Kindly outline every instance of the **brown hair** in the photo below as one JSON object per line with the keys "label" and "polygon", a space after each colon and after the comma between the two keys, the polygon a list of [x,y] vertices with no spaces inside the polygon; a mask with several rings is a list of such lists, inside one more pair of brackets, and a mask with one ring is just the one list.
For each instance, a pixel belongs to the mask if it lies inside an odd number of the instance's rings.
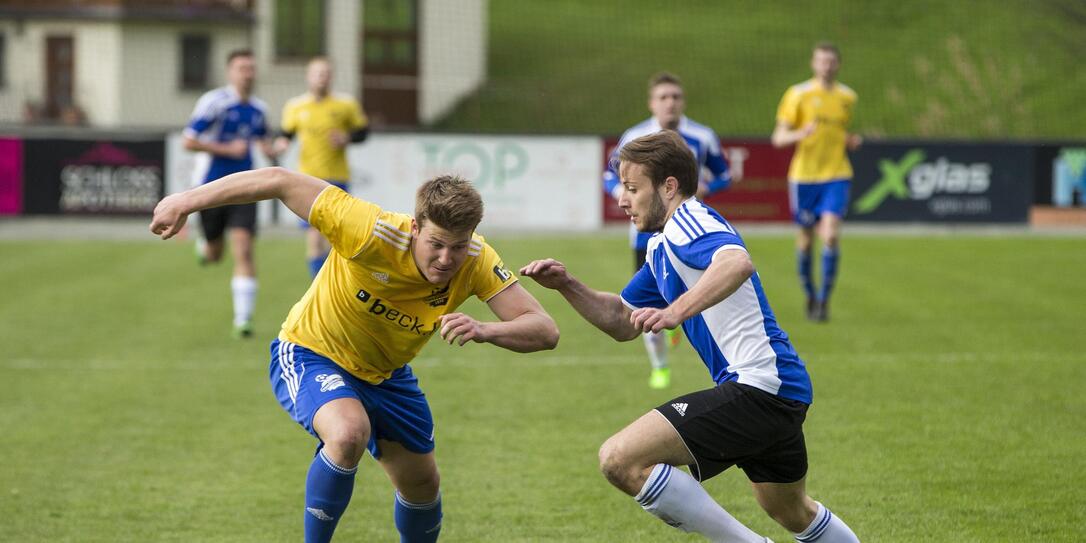
{"label": "brown hair", "polygon": [[252,58],[254,55],[252,49],[236,49],[229,52],[227,58],[226,65],[229,66],[235,58],[247,57]]}
{"label": "brown hair", "polygon": [[673,130],[662,130],[653,134],[637,138],[627,143],[619,152],[619,161],[642,165],[652,182],[654,190],[663,184],[667,177],[672,176],[678,180],[680,193],[686,196],[692,196],[696,193],[698,185],[698,166],[692,152],[680,135]]}
{"label": "brown hair", "polygon": [[470,182],[458,176],[452,175],[442,175],[429,180],[419,187],[416,196],[415,218],[420,229],[428,221],[445,230],[458,233],[474,231],[482,219],[483,213],[483,203],[480,195]]}
{"label": "brown hair", "polygon": [[839,50],[835,44],[829,41],[821,41],[815,44],[813,51],[822,51],[829,52],[835,55],[839,63],[841,60],[841,55]]}
{"label": "brown hair", "polygon": [[682,83],[679,77],[669,72],[663,71],[665,72],[659,72],[653,75],[649,80],[648,89],[648,93],[651,97],[653,91],[658,85],[665,84],[673,84],[682,88]]}

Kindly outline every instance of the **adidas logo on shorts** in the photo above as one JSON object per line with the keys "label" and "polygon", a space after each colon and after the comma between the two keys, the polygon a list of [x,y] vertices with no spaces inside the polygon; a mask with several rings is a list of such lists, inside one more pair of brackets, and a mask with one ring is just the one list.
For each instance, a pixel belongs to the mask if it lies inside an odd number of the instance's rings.
{"label": "adidas logo on shorts", "polygon": [[686,403],[672,403],[671,405],[681,416],[685,416],[685,411],[687,410],[688,404]]}

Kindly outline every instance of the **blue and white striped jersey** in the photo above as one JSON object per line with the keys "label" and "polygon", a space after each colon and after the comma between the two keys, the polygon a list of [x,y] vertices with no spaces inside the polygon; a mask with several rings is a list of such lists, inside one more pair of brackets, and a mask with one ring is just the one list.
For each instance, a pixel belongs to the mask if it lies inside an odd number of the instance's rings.
{"label": "blue and white striped jersey", "polygon": [[[184,134],[191,138],[222,143],[238,139],[250,140],[263,137],[267,134],[266,117],[266,105],[260,100],[251,96],[244,102],[232,86],[224,86],[207,92],[198,100]],[[203,184],[230,174],[251,169],[253,165],[251,150],[243,159],[235,159],[219,156],[212,156],[207,172],[203,176]]]}
{"label": "blue and white striped jersey", "polygon": [[[707,182],[709,194],[724,190],[730,185],[731,177],[728,164],[722,153],[718,136],[708,127],[682,116],[680,119],[677,131],[683,138],[695,156],[700,169],[709,171],[710,176]],[[619,150],[634,139],[659,132],[662,128],[655,118],[651,117],[625,131],[609,159],[607,168],[603,175],[604,188],[607,193],[617,200],[620,194],[621,184],[617,170]],[[642,250],[646,249],[651,233],[638,233],[631,223],[631,248]]]}
{"label": "blue and white striped jersey", "polygon": [[[804,364],[795,351],[786,333],[780,329],[764,293],[759,277],[756,272],[731,296],[682,323],[683,330],[709,370],[714,382],[737,381],[779,396],[807,403],[812,402],[812,386]],[[665,224],[663,231],[653,235],[649,242],[646,263],[623,290],[621,296],[624,303],[634,309],[644,307],[665,308],[697,282],[718,252],[726,250],[746,250],[743,240],[727,221],[713,209],[691,197],[681,205]]]}

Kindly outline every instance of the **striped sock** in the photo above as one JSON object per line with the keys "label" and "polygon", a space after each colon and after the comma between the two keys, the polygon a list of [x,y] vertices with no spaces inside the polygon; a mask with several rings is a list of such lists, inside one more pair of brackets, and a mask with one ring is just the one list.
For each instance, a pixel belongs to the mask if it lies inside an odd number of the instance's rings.
{"label": "striped sock", "polygon": [[803,532],[795,535],[795,541],[802,543],[859,543],[859,539],[843,521],[834,515],[820,503],[816,502],[818,506],[818,510],[813,521]]}
{"label": "striped sock", "polygon": [[797,261],[797,271],[801,285],[808,299],[813,299],[815,295],[815,290],[812,275],[812,258],[810,250],[804,251],[797,249],[796,253]]}
{"label": "striped sock", "polygon": [[395,525],[401,536],[401,543],[429,543],[436,542],[441,528],[442,516],[440,492],[434,501],[424,504],[415,504],[407,501],[397,492],[395,497],[394,514]]}
{"label": "striped sock", "polygon": [[823,301],[828,300],[835,284],[838,267],[840,252],[838,248],[824,247],[821,254],[823,279],[819,300]]}
{"label": "striped sock", "polygon": [[357,467],[345,468],[337,465],[326,456],[325,452],[322,448],[312,461],[306,480],[306,503],[304,521],[305,543],[325,543],[330,541],[339,520],[346,509],[352,495]]}
{"label": "striped sock", "polygon": [[666,464],[656,464],[635,500],[647,511],[670,525],[686,532],[698,533],[714,541],[726,541],[740,543],[764,543],[765,539],[746,527],[715,502],[695,479],[685,472]]}

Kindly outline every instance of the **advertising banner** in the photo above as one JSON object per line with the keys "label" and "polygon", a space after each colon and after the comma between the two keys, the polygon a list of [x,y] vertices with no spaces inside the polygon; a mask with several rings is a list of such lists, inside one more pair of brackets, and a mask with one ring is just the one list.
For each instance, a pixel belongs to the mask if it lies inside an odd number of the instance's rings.
{"label": "advertising banner", "polygon": [[352,174],[351,192],[361,197],[374,202],[391,211],[413,213],[415,189],[427,180],[440,174],[456,174],[471,180],[481,194],[485,205],[483,226],[527,230],[592,230],[601,227],[599,176],[600,139],[594,137],[493,136],[415,134],[375,134],[363,144],[348,147],[348,157]]}
{"label": "advertising banner", "polygon": [[[719,192],[707,198],[705,202],[718,210],[728,221],[743,222],[775,222],[791,220],[788,196],[787,174],[792,154],[792,149],[776,149],[765,139],[730,139],[721,141],[722,150],[729,163],[733,176],[738,176],[740,180],[724,191]],[[624,222],[629,219],[610,195],[604,194],[603,203],[604,220],[610,222]],[[602,172],[619,138],[606,138],[603,145],[605,152],[597,182],[602,191]]]}
{"label": "advertising banner", "polygon": [[30,214],[150,214],[164,193],[164,168],[165,148],[162,140],[145,141],[29,139],[24,141],[24,212]]}
{"label": "advertising banner", "polygon": [[1036,181],[1033,204],[1061,208],[1086,207],[1086,144],[1051,144],[1041,145],[1036,148]]}
{"label": "advertising banner", "polygon": [[17,215],[22,212],[23,202],[23,173],[22,164],[23,156],[22,141],[14,138],[0,138],[0,215]]}
{"label": "advertising banner", "polygon": [[1030,203],[1033,199],[1034,173],[1034,148],[1028,145],[895,143],[869,142],[851,155],[854,175],[848,221],[960,223],[1018,223],[1027,221]]}

